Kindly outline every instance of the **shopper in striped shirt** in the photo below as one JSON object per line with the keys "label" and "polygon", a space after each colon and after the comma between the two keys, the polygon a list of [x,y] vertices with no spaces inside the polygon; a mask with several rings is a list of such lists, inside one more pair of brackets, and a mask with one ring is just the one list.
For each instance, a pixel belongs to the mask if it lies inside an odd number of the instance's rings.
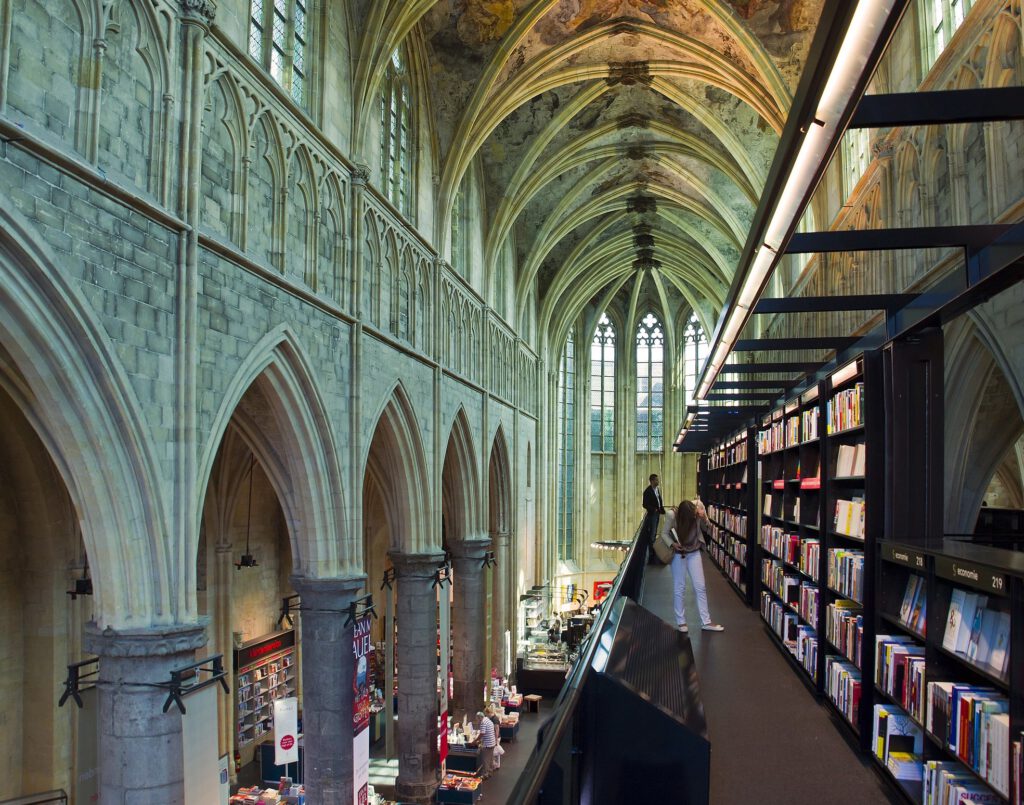
{"label": "shopper in striped shirt", "polygon": [[496,728],[491,718],[494,709],[489,705],[484,712],[478,712],[480,723],[479,730],[481,734],[482,757],[483,763],[483,775],[485,779],[493,772],[494,750],[497,742],[496,735]]}

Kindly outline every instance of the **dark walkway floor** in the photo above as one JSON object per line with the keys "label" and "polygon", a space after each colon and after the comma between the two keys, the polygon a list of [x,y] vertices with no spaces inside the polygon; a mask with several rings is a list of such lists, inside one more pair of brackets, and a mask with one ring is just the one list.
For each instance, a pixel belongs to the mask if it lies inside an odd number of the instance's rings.
{"label": "dark walkway floor", "polygon": [[[824,705],[819,704],[766,634],[759,612],[747,608],[707,557],[703,557],[711,617],[726,627],[725,633],[707,633],[691,629],[690,633],[701,684],[712,751],[711,770],[711,805],[797,805],[807,803],[838,805],[901,802],[866,761],[860,757],[841,735]],[[668,567],[648,564],[642,604],[674,626],[671,573]],[[687,612],[689,624],[699,623],[693,589],[688,590]]]}

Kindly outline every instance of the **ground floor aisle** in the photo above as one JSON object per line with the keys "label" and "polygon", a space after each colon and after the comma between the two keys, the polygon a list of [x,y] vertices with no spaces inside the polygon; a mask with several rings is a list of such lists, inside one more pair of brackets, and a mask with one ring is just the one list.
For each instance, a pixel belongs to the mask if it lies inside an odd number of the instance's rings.
{"label": "ground floor aisle", "polygon": [[[797,675],[766,632],[759,612],[747,608],[705,554],[703,558],[711,618],[727,627],[721,634],[691,628],[699,622],[693,590],[688,590],[687,612],[711,744],[711,805],[796,805],[804,803],[839,805],[864,805],[899,801],[866,760],[861,758],[841,735],[824,704],[819,703]],[[668,567],[648,564],[642,603],[651,611],[674,626],[671,571]]]}

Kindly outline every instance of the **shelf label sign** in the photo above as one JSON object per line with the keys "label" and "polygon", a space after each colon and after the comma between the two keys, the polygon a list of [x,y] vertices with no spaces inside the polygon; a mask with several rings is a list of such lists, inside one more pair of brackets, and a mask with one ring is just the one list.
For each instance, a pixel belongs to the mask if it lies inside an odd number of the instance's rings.
{"label": "shelf label sign", "polygon": [[1006,578],[1004,574],[996,572],[987,568],[947,557],[940,556],[936,558],[936,570],[939,575],[949,580],[992,594],[1006,596],[1007,592]]}
{"label": "shelf label sign", "polygon": [[887,545],[883,545],[883,558],[888,561],[900,564],[918,570],[925,570],[925,555],[901,546]]}
{"label": "shelf label sign", "polygon": [[366,805],[368,801],[369,769],[370,765],[369,736],[370,706],[371,699],[370,688],[371,682],[368,665],[372,648],[371,637],[371,616],[367,614],[355,621],[353,629],[353,654],[354,658],[353,681],[353,784],[354,805]]}
{"label": "shelf label sign", "polygon": [[280,766],[298,762],[299,757],[297,739],[297,698],[293,697],[275,699],[273,708],[274,722],[275,748],[275,765]]}

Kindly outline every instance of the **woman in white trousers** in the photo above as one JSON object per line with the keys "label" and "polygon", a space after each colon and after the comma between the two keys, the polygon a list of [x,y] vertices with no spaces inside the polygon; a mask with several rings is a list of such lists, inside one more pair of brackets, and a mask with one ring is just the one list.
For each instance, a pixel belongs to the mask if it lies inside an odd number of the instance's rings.
{"label": "woman in white trousers", "polygon": [[671,564],[674,586],[674,609],[678,629],[685,634],[688,630],[685,608],[685,595],[688,576],[693,582],[703,631],[723,631],[724,627],[712,621],[709,611],[700,550],[704,543],[702,530],[710,525],[702,503],[686,500],[666,516],[662,538],[672,546],[674,553]]}

